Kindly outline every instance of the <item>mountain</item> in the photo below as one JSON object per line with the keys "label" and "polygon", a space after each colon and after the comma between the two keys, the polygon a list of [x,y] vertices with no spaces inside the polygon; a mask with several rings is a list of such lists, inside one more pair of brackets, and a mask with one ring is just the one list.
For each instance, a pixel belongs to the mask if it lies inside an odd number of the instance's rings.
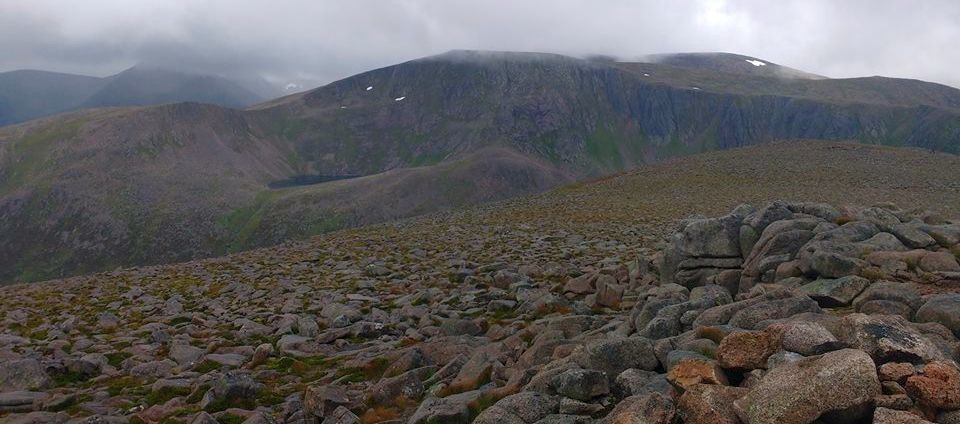
{"label": "mountain", "polygon": [[279,95],[280,91],[262,80],[246,79],[239,81],[218,76],[178,71],[156,66],[134,66],[117,74],[103,78],[30,70],[15,71],[0,73],[0,126],[83,108],[114,106],[135,106],[192,101],[237,108],[251,105]]}
{"label": "mountain", "polygon": [[684,68],[731,73],[752,76],[771,77],[791,79],[822,80],[826,77],[783,66],[772,62],[738,54],[715,52],[706,52],[702,53],[679,53],[652,55],[646,57],[644,61]]}
{"label": "mountain", "polygon": [[68,74],[30,70],[20,70],[0,73],[0,126],[12,123],[21,122],[40,117],[80,108],[83,102],[103,86],[104,81],[100,78]]}
{"label": "mountain", "polygon": [[204,257],[306,237],[313,234],[544,191],[562,184],[594,178],[682,155],[792,139],[841,140],[920,147],[955,154],[960,152],[960,90],[924,82],[883,78],[817,79],[754,75],[681,64],[580,59],[551,54],[457,51],[361,73],[310,91],[280,98],[243,110],[193,103],[80,111],[0,129],[0,233],[6,241],[0,248],[0,280],[34,280],[135,264],[150,264]]}
{"label": "mountain", "polygon": [[[628,172],[497,203],[315,237],[308,240],[216,258],[0,288],[0,340],[4,341],[0,373],[5,419],[10,422],[66,422],[84,420],[115,422],[255,422],[440,423],[633,422],[676,423],[738,422],[734,408],[754,423],[859,422],[919,422],[915,415],[884,406],[924,405],[932,416],[955,398],[959,336],[957,283],[960,251],[960,203],[960,157],[921,149],[795,140],[673,158]],[[807,260],[800,246],[839,248],[814,266],[839,264],[830,277],[797,269]],[[681,261],[685,275],[715,277],[723,266],[721,284],[701,285],[673,278],[667,255],[677,251],[690,254]],[[757,266],[777,269],[770,284],[743,286],[728,284]],[[906,378],[894,396],[881,393]],[[762,260],[745,261],[741,248]]]}

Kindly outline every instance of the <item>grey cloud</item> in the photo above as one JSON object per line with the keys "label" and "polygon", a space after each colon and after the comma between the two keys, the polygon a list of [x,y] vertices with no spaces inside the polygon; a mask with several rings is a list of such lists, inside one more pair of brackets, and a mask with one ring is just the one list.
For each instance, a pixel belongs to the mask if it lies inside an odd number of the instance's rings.
{"label": "grey cloud", "polygon": [[276,82],[315,85],[381,66],[454,49],[538,51],[580,55],[598,54],[629,58],[655,53],[686,51],[724,51],[746,54],[831,77],[883,75],[931,80],[960,87],[956,42],[960,37],[960,2],[953,0],[898,1],[890,0],[784,0],[780,1],[664,0],[635,1],[623,0],[289,0],[93,0],[81,3],[70,0],[33,0],[29,2],[0,1],[0,70],[34,68],[100,75],[113,73],[137,63],[157,63],[224,74],[260,74]]}

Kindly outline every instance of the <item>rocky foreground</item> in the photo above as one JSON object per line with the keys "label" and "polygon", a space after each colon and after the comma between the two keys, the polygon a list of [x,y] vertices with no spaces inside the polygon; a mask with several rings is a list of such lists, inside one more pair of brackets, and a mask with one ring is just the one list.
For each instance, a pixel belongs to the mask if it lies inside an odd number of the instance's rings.
{"label": "rocky foreground", "polygon": [[639,247],[647,237],[633,234],[629,226],[611,226],[637,246],[556,230],[543,232],[522,226],[478,236],[465,229],[448,229],[481,251],[496,243],[502,255],[477,261],[449,254],[424,233],[422,243],[393,243],[389,230],[379,244],[352,239],[353,245],[308,251],[279,247],[286,260],[218,260],[113,273],[44,284],[11,287],[0,292],[3,317],[0,344],[0,403],[4,422],[365,423],[756,423],[863,422],[886,423],[960,423],[960,271],[960,224],[931,212],[905,211],[887,203],[861,209],[814,203],[776,202],[760,207],[740,206],[724,217],[685,219],[657,250]]}

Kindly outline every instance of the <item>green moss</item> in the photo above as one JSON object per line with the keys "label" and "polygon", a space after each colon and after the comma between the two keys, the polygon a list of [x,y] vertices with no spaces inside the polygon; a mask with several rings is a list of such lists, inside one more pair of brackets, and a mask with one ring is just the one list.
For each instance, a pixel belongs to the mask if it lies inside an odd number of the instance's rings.
{"label": "green moss", "polygon": [[612,131],[604,127],[599,127],[586,141],[586,153],[603,171],[615,171],[624,169],[623,157],[620,151],[619,144],[619,137]]}
{"label": "green moss", "polygon": [[53,374],[52,379],[56,387],[69,386],[76,386],[90,379],[87,375],[81,373],[64,370]]}
{"label": "green moss", "polygon": [[216,362],[208,360],[204,360],[204,361],[194,367],[193,371],[204,374],[220,369],[222,365]]}
{"label": "green moss", "polygon": [[194,404],[200,402],[205,394],[210,388],[210,384],[202,384],[193,391],[186,399],[186,403],[190,404]]}
{"label": "green moss", "polygon": [[136,391],[138,395],[145,391],[145,388],[141,381],[133,377],[127,376],[112,379],[107,382],[107,392],[112,396],[116,396],[133,391]]}
{"label": "green moss", "polygon": [[144,398],[144,402],[148,405],[162,404],[176,397],[187,396],[191,394],[191,389],[188,387],[171,387],[167,386],[155,391],[153,391]]}
{"label": "green moss", "polygon": [[252,239],[258,229],[264,216],[269,210],[274,201],[283,195],[284,190],[266,190],[257,193],[252,204],[234,210],[220,218],[219,223],[233,238],[224,245],[227,252],[239,251],[252,246]]}
{"label": "green moss", "polygon": [[108,361],[109,365],[115,368],[119,368],[124,360],[132,356],[129,352],[117,351],[115,352],[110,352],[105,355]]}
{"label": "green moss", "polygon": [[178,316],[168,321],[168,325],[173,326],[178,326],[176,325],[192,322],[192,318],[185,316]]}
{"label": "green moss", "polygon": [[246,419],[240,416],[228,413],[220,415],[217,419],[218,423],[223,424],[241,424]]}
{"label": "green moss", "polygon": [[339,369],[336,374],[337,378],[343,378],[341,381],[355,383],[366,381],[372,381],[381,378],[389,365],[389,360],[383,357],[379,357],[374,359],[362,367],[347,367]]}

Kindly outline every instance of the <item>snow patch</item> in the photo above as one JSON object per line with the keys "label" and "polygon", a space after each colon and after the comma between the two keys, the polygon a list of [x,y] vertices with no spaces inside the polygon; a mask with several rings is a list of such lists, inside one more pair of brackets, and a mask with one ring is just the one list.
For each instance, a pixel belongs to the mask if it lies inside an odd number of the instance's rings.
{"label": "snow patch", "polygon": [[644,77],[648,77],[651,75],[647,73],[644,73],[643,75]]}
{"label": "snow patch", "polygon": [[768,65],[764,62],[759,60],[752,59],[754,60],[749,59],[745,59],[745,61],[751,64],[756,67],[764,66]]}
{"label": "snow patch", "polygon": [[369,86],[364,90],[369,91],[373,89],[373,86]]}
{"label": "snow patch", "polygon": [[396,98],[393,100],[397,101],[401,101],[405,99],[407,97],[403,96],[401,97]]}

